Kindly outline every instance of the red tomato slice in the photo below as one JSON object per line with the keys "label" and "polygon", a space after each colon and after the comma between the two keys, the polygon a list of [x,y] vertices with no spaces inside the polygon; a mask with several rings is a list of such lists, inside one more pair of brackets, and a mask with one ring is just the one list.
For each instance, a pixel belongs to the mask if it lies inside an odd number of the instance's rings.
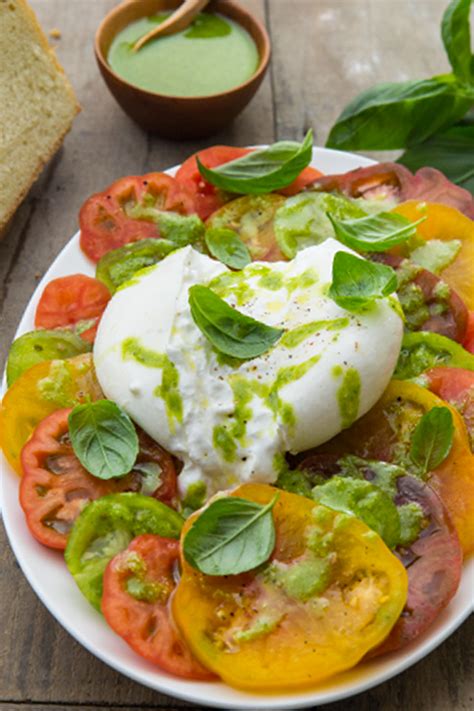
{"label": "red tomato slice", "polygon": [[444,367],[436,367],[427,372],[428,386],[431,391],[456,408],[463,418],[470,437],[471,447],[474,452],[474,372],[460,368]]}
{"label": "red tomato slice", "polygon": [[76,274],[55,279],[48,283],[44,290],[36,309],[35,322],[35,327],[49,329],[67,326],[71,327],[82,321],[96,320],[94,324],[80,335],[90,343],[94,341],[98,323],[107,304],[111,297],[110,293],[106,286],[100,281],[82,274]]}
{"label": "red tomato slice", "polygon": [[203,150],[189,157],[182,165],[176,175],[176,179],[187,191],[193,197],[197,214],[202,220],[206,220],[212,213],[235,196],[221,191],[206,181],[201,175],[199,171],[196,158],[198,157],[204,166],[211,169],[251,153],[251,149],[218,145]]}
{"label": "red tomato slice", "polygon": [[159,486],[149,494],[171,506],[175,502],[177,489],[177,477],[172,457],[142,431],[139,435],[140,450],[133,470],[127,476],[116,479],[102,480],[93,476],[85,470],[75,455],[69,437],[68,418],[71,408],[56,411],[44,419],[36,428],[21,453],[21,462],[24,473],[20,485],[20,503],[24,511],[30,531],[37,540],[48,547],[64,550],[69,532],[76,518],[88,502],[108,494],[129,491],[143,492],[143,485],[146,480],[146,465],[158,465]]}
{"label": "red tomato slice", "polygon": [[470,311],[468,317],[468,321],[467,328],[464,340],[462,346],[471,353],[474,353],[474,311]]}
{"label": "red tomato slice", "polygon": [[111,559],[105,571],[103,581],[102,611],[108,623],[115,632],[120,635],[135,652],[170,673],[188,679],[209,680],[216,677],[195,659],[171,620],[169,604],[169,599],[176,586],[174,572],[179,560],[179,541],[149,534],[136,537],[126,549]]}
{"label": "red tomato slice", "polygon": [[[206,149],[195,154],[186,160],[176,174],[176,178],[193,197],[196,207],[197,214],[204,220],[227,202],[233,199],[235,195],[219,190],[205,180],[200,174],[196,159],[197,155],[204,167],[213,168],[246,155],[256,149],[240,148],[218,145]],[[319,171],[311,167],[307,167],[290,186],[276,192],[286,196],[290,196],[302,191],[305,187],[313,182],[322,175]]]}
{"label": "red tomato slice", "polygon": [[80,243],[82,249],[91,260],[97,261],[109,251],[142,239],[159,237],[159,229],[155,223],[139,219],[134,219],[128,216],[129,211],[136,205],[145,203],[149,207],[186,214],[195,212],[193,198],[186,193],[175,179],[163,173],[151,173],[141,176],[128,176],[117,181],[104,190],[89,197],[81,208],[79,215],[81,234]]}

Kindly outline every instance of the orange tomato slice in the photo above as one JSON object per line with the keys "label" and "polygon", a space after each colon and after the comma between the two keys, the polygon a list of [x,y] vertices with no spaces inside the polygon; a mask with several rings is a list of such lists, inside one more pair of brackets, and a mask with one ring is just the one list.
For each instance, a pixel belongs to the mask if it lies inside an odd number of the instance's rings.
{"label": "orange tomato slice", "polygon": [[6,458],[18,474],[23,474],[20,459],[21,450],[39,423],[54,411],[73,406],[90,396],[94,400],[104,396],[96,378],[91,353],[64,360],[44,361],[28,369],[14,382],[5,395],[0,406],[0,445]]}
{"label": "orange tomato slice", "polygon": [[451,450],[447,458],[433,471],[429,472],[427,481],[438,494],[446,507],[459,536],[462,547],[465,554],[474,551],[474,458],[471,452],[467,430],[461,416],[451,405],[428,390],[411,382],[393,380],[378,403],[363,417],[328,443],[321,446],[318,451],[339,454],[352,454],[368,459],[378,459],[384,461],[397,461],[397,457],[404,456],[408,453],[412,433],[421,416],[434,407],[446,406],[452,413],[454,427],[454,435]]}
{"label": "orange tomato slice", "polygon": [[[282,491],[272,511],[276,530],[276,544],[270,561],[252,572],[222,577],[204,575],[183,560],[182,576],[172,602],[173,615],[185,640],[199,661],[232,686],[256,690],[271,690],[312,685],[354,665],[371,649],[385,639],[401,613],[407,597],[407,575],[403,566],[385,545],[380,537],[355,517],[338,513],[307,498]],[[246,484],[230,494],[262,504],[270,502],[278,490],[265,484]],[[183,530],[184,537],[199,513],[188,520]]]}
{"label": "orange tomato slice", "polygon": [[461,249],[456,258],[448,267],[441,272],[441,276],[459,295],[470,310],[474,309],[474,222],[456,209],[442,204],[417,201],[409,201],[399,204],[393,211],[413,221],[426,216],[426,220],[418,225],[417,232],[420,237],[428,241],[434,239],[443,241],[460,240],[462,244]]}

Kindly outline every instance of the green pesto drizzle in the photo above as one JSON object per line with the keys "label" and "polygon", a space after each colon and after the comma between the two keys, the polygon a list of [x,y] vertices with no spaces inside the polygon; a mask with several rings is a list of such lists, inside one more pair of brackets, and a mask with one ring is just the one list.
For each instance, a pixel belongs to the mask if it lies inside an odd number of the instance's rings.
{"label": "green pesto drizzle", "polygon": [[162,369],[162,378],[161,385],[157,386],[154,391],[154,395],[162,398],[165,404],[169,425],[171,432],[175,432],[175,419],[178,423],[182,423],[183,417],[183,405],[181,395],[179,389],[179,374],[176,367],[166,354],[161,354],[154,351],[143,346],[138,339],[132,337],[124,340],[122,344],[122,358],[125,360],[134,360],[145,367]]}
{"label": "green pesto drizzle", "polygon": [[[357,370],[353,368],[347,368],[343,376],[342,382],[337,392],[337,397],[341,419],[341,424],[344,429],[350,426],[357,418],[359,408],[361,383],[359,374]],[[333,368],[333,375],[337,372]]]}
{"label": "green pesto drizzle", "polygon": [[307,338],[315,334],[321,330],[329,330],[327,331],[341,330],[347,327],[350,322],[349,318],[337,318],[339,319],[314,321],[297,327],[286,332],[280,339],[279,344],[280,345],[286,348],[293,348],[301,344]]}

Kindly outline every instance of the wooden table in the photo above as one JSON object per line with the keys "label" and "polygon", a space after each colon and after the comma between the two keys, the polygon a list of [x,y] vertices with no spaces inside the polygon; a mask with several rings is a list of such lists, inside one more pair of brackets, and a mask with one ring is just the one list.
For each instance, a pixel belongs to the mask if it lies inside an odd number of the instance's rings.
{"label": "wooden table", "polygon": [[[172,143],[145,134],[124,115],[104,87],[93,58],[92,41],[95,29],[107,10],[115,4],[112,0],[31,0],[46,31],[59,27],[62,38],[54,40],[59,56],[77,92],[83,109],[62,149],[44,172],[17,214],[8,235],[0,245],[0,357],[3,363],[20,317],[41,275],[77,228],[77,211],[85,198],[120,176],[164,169],[179,162],[199,148],[216,143],[242,145],[273,141],[282,138],[299,139],[312,126],[318,143],[323,145],[330,126],[343,106],[354,94],[377,81],[429,76],[448,70],[439,35],[440,18],[447,0],[241,0],[244,4],[264,18],[271,33],[274,54],[270,73],[254,101],[232,126],[214,138],[198,143]],[[85,711],[96,709],[175,709],[189,706],[137,685],[104,665],[78,645],[59,625],[36,598],[16,564],[2,529],[0,547],[0,711],[28,710],[61,711],[80,707]],[[474,708],[472,618],[433,654],[397,678],[349,701],[330,706],[333,711],[387,711],[397,709],[424,711],[460,711]]]}

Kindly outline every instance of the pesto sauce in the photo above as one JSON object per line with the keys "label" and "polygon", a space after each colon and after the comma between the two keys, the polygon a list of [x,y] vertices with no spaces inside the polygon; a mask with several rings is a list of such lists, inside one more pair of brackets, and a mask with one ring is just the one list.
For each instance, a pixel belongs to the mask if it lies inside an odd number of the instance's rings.
{"label": "pesto sauce", "polygon": [[149,42],[136,52],[132,49],[135,42],[168,17],[169,13],[161,13],[134,21],[116,35],[109,49],[107,60],[113,71],[130,83],[142,89],[165,95],[186,97],[211,95],[227,91],[245,82],[256,72],[259,62],[259,53],[254,40],[244,27],[229,18],[213,13],[200,13],[189,27],[172,35],[158,38]]}
{"label": "pesto sauce", "polygon": [[175,428],[175,419],[178,423],[182,423],[183,417],[183,404],[179,388],[179,373],[176,367],[166,354],[158,353],[143,346],[137,338],[126,338],[122,343],[122,356],[123,360],[134,360],[145,367],[162,369],[162,380],[160,385],[155,388],[154,395],[163,399],[167,414],[170,431],[173,432]]}
{"label": "pesto sauce", "polygon": [[74,381],[69,365],[67,361],[59,360],[51,361],[48,376],[38,381],[37,388],[41,398],[47,401],[54,402],[58,408],[66,408],[73,407],[77,402],[77,397],[75,396]]}
{"label": "pesto sauce", "polygon": [[347,327],[350,322],[349,318],[337,318],[339,319],[314,321],[297,327],[284,333],[278,344],[288,349],[296,347],[309,337],[316,334],[322,330],[334,331],[335,330],[341,330]]}
{"label": "pesto sauce", "polygon": [[[337,397],[342,425],[343,429],[348,428],[357,418],[359,410],[361,383],[359,374],[357,370],[353,368],[347,368],[342,376],[342,382],[337,392]],[[338,372],[333,369],[333,373]]]}

